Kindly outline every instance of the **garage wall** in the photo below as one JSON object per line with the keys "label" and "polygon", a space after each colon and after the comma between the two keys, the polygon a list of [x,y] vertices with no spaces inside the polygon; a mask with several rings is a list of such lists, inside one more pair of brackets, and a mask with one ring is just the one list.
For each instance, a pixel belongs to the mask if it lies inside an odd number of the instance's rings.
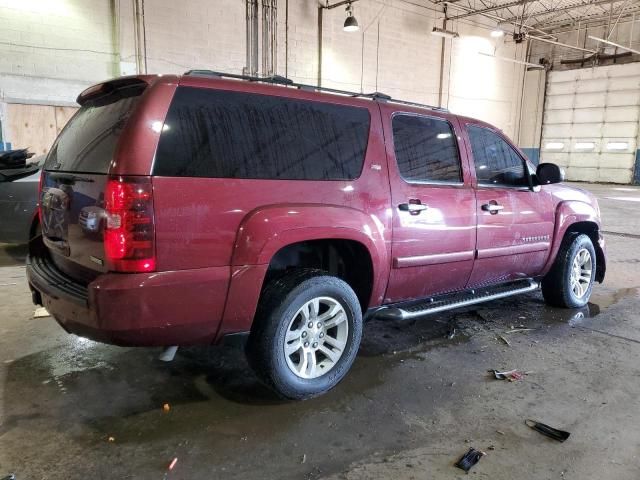
{"label": "garage wall", "polygon": [[15,103],[31,103],[69,105],[73,103],[78,93],[89,84],[114,75],[116,58],[113,43],[111,2],[104,0],[0,0],[0,101]]}
{"label": "garage wall", "polygon": [[[362,0],[354,4],[355,14],[361,27],[360,33],[346,33],[341,30],[345,16],[344,7],[324,11],[322,85],[358,91],[381,91],[398,98],[436,105],[440,102],[454,111],[483,119],[495,124],[514,138],[519,126],[523,66],[478,55],[482,51],[510,58],[523,59],[525,44],[518,46],[488,37],[493,25],[482,25],[468,19],[447,27],[460,32],[461,38],[444,41],[444,64],[441,69],[442,39],[430,34],[433,25],[442,25],[441,7],[425,2],[427,9],[405,0]],[[135,68],[134,23],[131,0],[0,0],[0,104],[72,105],[78,93],[89,85]],[[190,68],[205,68],[240,73],[245,65],[245,0],[187,0],[177,3],[172,0],[145,0],[145,19],[147,68],[149,73],[181,73]],[[289,0],[288,31],[285,24],[287,1],[278,0],[278,72],[300,82],[316,84],[318,68],[318,0]],[[50,116],[42,112],[42,119],[32,118],[46,131]],[[15,134],[4,128],[4,141],[10,141]]]}
{"label": "garage wall", "polygon": [[551,72],[548,77],[547,94],[543,125],[541,158],[556,163],[566,168],[568,180],[625,183],[633,183],[636,168],[640,115],[640,62],[630,64]]}

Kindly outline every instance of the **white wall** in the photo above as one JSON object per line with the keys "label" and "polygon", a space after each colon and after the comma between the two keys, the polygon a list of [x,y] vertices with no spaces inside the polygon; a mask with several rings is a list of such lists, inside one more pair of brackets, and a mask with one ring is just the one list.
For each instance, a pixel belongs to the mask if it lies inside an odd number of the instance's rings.
{"label": "white wall", "polygon": [[[71,104],[82,89],[91,84],[117,75],[122,62],[135,65],[132,1],[126,0],[0,0],[0,102],[15,103]],[[380,91],[398,98],[437,105],[440,98],[441,38],[430,35],[432,27],[443,23],[440,7],[424,2],[428,9],[400,0],[361,0],[353,5],[361,30],[356,34],[341,31],[345,15],[343,7],[324,12],[322,85],[358,91]],[[147,46],[147,65],[149,73],[181,73],[190,68],[205,68],[240,73],[245,63],[245,0],[145,0],[145,19]],[[523,59],[524,46],[488,38],[491,26],[481,27],[466,21],[449,26],[462,34],[459,39],[445,41],[442,100],[452,111],[488,120],[513,137],[518,129],[519,111],[523,66],[478,55],[481,50],[505,57]],[[278,1],[278,73],[300,82],[317,84],[317,0],[289,0],[288,55],[285,51],[285,0]],[[113,10],[117,11],[118,27],[114,29]]]}
{"label": "white wall", "polygon": [[110,2],[103,0],[0,0],[0,101],[11,102],[61,104],[70,104],[83,88],[102,79],[112,77],[116,60],[112,38]]}

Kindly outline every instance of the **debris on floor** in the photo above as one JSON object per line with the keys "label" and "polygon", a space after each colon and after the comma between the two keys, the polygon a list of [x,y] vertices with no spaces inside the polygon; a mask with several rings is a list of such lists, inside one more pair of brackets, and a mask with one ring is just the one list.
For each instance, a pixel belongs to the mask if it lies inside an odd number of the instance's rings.
{"label": "debris on floor", "polygon": [[301,462],[302,464],[306,463],[306,454],[303,454]]}
{"label": "debris on floor", "polygon": [[503,332],[503,334],[507,334],[518,333],[527,332],[537,330],[533,328],[510,328],[512,329]]}
{"label": "debris on floor", "polygon": [[108,438],[108,442],[110,443],[114,443],[115,441],[115,437],[111,436],[109,437]]}
{"label": "debris on floor", "polygon": [[1,480],[15,480],[16,478],[14,474],[10,474],[0,479]]}
{"label": "debris on floor", "polygon": [[510,342],[502,335],[498,334],[497,337],[504,342],[507,346],[511,346]]}
{"label": "debris on floor", "polygon": [[565,431],[559,430],[542,423],[528,419],[524,421],[526,425],[542,434],[560,442],[563,442],[569,438],[570,433]]}
{"label": "debris on floor", "polygon": [[176,456],[171,462],[169,466],[168,465],[168,470],[171,471],[175,466],[178,460],[178,459]]}
{"label": "debris on floor", "polygon": [[168,413],[169,412],[171,408],[169,404],[167,403],[166,402],[163,406],[163,411],[164,413]]}
{"label": "debris on floor", "polygon": [[482,458],[487,453],[471,448],[456,462],[455,466],[467,472],[475,465],[479,462],[480,458]]}
{"label": "debris on floor", "polygon": [[487,371],[495,377],[495,379],[502,380],[507,380],[511,382],[522,380],[529,372],[522,372],[516,369],[508,371],[500,371],[493,369]]}
{"label": "debris on floor", "polygon": [[50,314],[45,307],[39,307],[35,309],[33,316],[33,318],[45,318],[50,316]]}

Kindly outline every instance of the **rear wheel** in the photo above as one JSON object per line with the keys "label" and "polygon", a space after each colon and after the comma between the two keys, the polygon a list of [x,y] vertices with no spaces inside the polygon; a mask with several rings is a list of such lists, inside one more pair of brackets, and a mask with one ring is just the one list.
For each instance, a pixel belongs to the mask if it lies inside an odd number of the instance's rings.
{"label": "rear wheel", "polygon": [[261,379],[282,397],[293,399],[305,399],[324,393],[335,386],[345,375],[354,361],[360,342],[362,331],[362,315],[358,298],[348,284],[338,278],[326,275],[318,270],[302,269],[290,273],[270,283],[264,290],[247,347],[247,354],[251,365]]}
{"label": "rear wheel", "polygon": [[553,306],[569,308],[578,308],[587,304],[591,294],[596,271],[596,254],[591,240],[586,234],[571,234],[564,239],[552,268],[542,282],[542,292],[546,302]]}

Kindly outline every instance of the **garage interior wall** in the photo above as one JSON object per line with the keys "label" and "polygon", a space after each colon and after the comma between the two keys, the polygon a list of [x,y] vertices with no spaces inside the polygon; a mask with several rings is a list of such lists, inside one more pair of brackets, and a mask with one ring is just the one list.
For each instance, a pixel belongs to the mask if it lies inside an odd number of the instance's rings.
{"label": "garage interior wall", "polygon": [[[48,148],[61,125],[55,111],[45,107],[72,107],[79,92],[91,84],[122,74],[132,74],[145,66],[148,73],[181,73],[193,67],[240,73],[245,65],[245,0],[186,0],[181,2],[154,0],[138,1],[135,16],[132,0],[0,0],[0,109],[4,142],[12,142],[13,147],[32,147],[39,151]],[[423,6],[406,0],[360,0],[352,5],[360,26],[360,32],[346,33],[341,29],[346,15],[343,7],[323,11],[322,48],[322,85],[363,92],[380,91],[398,98],[448,107],[455,112],[493,122],[514,139],[518,134],[524,66],[480,55],[480,51],[523,61],[527,44],[516,45],[510,40],[490,38],[489,33],[493,26],[482,18],[470,18],[447,24],[447,28],[460,32],[460,39],[443,39],[430,34],[434,25],[442,26],[442,7],[425,1]],[[316,84],[318,72],[318,0],[277,0],[277,73],[299,82]],[[31,133],[19,131],[26,122]],[[36,104],[43,108],[17,106]]]}

